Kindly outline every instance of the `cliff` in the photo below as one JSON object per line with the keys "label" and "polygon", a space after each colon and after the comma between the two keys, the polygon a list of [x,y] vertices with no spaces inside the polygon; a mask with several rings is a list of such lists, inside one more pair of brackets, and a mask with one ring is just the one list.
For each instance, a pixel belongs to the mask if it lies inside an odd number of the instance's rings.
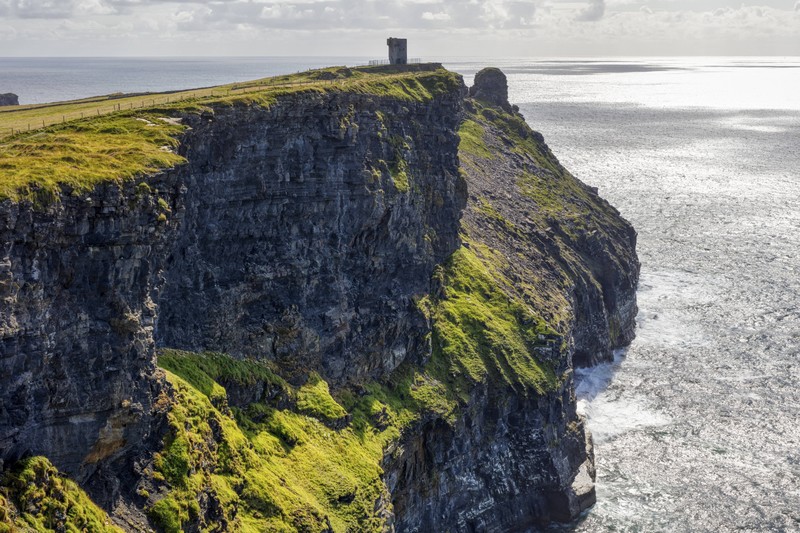
{"label": "cliff", "polygon": [[[510,531],[571,519],[594,501],[591,444],[575,411],[572,365],[595,363],[632,338],[637,268],[634,231],[596,193],[569,175],[506,99],[504,75],[495,71],[483,72],[469,98],[460,78],[435,66],[324,70],[241,96],[224,96],[101,117],[3,141],[2,261],[0,331],[0,454],[5,471],[0,524],[57,530],[97,516],[64,489],[43,491],[42,501],[63,511],[41,522],[43,503],[32,507],[17,481],[30,465],[10,466],[23,457],[43,456],[75,480],[126,530],[433,531]],[[72,161],[50,155],[55,142],[70,148]],[[49,480],[46,460],[29,477]],[[129,151],[107,149],[125,141]]]}
{"label": "cliff", "polygon": [[13,93],[4,93],[0,95],[0,106],[14,106],[19,105],[19,100],[17,95]]}

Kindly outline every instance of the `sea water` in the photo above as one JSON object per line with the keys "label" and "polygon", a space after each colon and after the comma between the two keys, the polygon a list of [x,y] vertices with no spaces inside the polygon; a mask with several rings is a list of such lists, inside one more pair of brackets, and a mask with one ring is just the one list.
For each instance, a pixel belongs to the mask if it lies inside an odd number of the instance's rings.
{"label": "sea water", "polygon": [[[800,58],[618,58],[583,60],[444,60],[447,66],[464,74],[468,83],[482,66],[500,66],[509,76],[510,96],[568,169],[601,192],[638,229],[641,266],[637,339],[611,363],[577,373],[579,408],[586,416],[596,444],[598,504],[568,530],[584,532],[655,532],[800,531]],[[0,92],[17,92],[25,104],[124,91],[153,91],[212,85],[335,64],[363,65],[364,58],[192,58],[180,59],[0,59]]]}

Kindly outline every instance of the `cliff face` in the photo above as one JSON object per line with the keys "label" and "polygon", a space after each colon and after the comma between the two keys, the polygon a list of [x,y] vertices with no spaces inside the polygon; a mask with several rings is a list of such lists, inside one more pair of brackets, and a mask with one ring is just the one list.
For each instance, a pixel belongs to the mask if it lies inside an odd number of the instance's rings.
{"label": "cliff face", "polygon": [[[546,347],[533,348],[541,362],[559,378],[544,390],[532,395],[507,375],[524,373],[513,366],[513,358],[501,355],[507,346],[494,347],[496,369],[470,390],[463,417],[453,426],[435,420],[422,425],[418,433],[404,441],[402,450],[387,466],[400,531],[516,531],[541,525],[551,520],[568,521],[594,503],[594,462],[591,441],[575,411],[573,367],[611,359],[613,349],[628,344],[633,337],[639,264],[635,252],[636,232],[596,192],[571,176],[552,154],[539,133],[533,132],[507,101],[506,77],[497,69],[485,69],[476,78],[460,129],[460,159],[470,194],[461,224],[467,250],[488,270],[500,294],[532,311],[533,320],[540,319],[551,328]],[[491,322],[483,321],[479,328],[491,330]]]}
{"label": "cliff face", "polygon": [[[469,99],[460,80],[440,71],[418,80],[390,78],[386,85],[405,92],[306,90],[283,95],[268,105],[219,105],[178,116],[186,127],[178,151],[187,163],[145,179],[102,185],[83,195],[64,194],[46,209],[8,200],[0,204],[4,249],[0,272],[0,459],[8,463],[27,455],[42,455],[83,483],[126,529],[259,530],[513,531],[573,518],[594,501],[592,446],[576,414],[572,367],[602,360],[632,337],[637,273],[634,231],[596,193],[570,176],[508,103],[503,73],[485,72]],[[168,372],[166,382],[155,366],[155,345],[187,351],[164,351],[160,363]]]}
{"label": "cliff face", "polygon": [[594,461],[590,441],[574,411],[575,400],[570,379],[556,389],[541,397],[532,397],[507,389],[484,385],[472,392],[462,415],[454,425],[440,420],[429,421],[402,441],[401,452],[386,462],[387,481],[393,500],[397,531],[417,532],[447,530],[463,532],[502,532],[535,530],[551,521],[570,521],[595,502],[594,483]]}
{"label": "cliff face", "polygon": [[164,258],[174,238],[174,225],[159,221],[165,200],[177,197],[179,184],[172,173],[165,173],[140,181],[103,185],[86,195],[74,196],[67,194],[44,210],[6,200],[0,206],[0,301],[0,460],[7,461],[30,455],[46,455],[61,469],[83,481],[93,473],[100,462],[123,454],[149,434],[152,406],[162,387],[155,374],[153,335]]}
{"label": "cliff face", "polygon": [[236,108],[188,118],[191,129],[182,142],[188,162],[179,175],[187,190],[179,214],[181,231],[167,260],[165,291],[160,304],[158,338],[160,345],[191,350],[218,350],[241,357],[248,355],[276,361],[285,373],[315,369],[335,384],[357,383],[389,373],[409,355],[419,353],[426,332],[410,298],[426,292],[433,267],[443,261],[458,245],[458,221],[467,195],[458,171],[456,132],[463,98],[458,88],[431,103],[405,102],[396,99],[343,94],[328,96],[309,94],[284,99],[269,108]]}

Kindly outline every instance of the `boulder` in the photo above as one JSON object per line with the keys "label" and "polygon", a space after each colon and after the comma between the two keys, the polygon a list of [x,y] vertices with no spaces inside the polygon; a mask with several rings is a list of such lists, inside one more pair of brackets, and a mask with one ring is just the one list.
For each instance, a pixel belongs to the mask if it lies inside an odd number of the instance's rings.
{"label": "boulder", "polygon": [[508,86],[506,76],[499,68],[489,67],[483,69],[476,74],[474,84],[469,91],[469,96],[475,99],[484,101],[502,108],[507,112],[512,113],[512,108],[508,100]]}

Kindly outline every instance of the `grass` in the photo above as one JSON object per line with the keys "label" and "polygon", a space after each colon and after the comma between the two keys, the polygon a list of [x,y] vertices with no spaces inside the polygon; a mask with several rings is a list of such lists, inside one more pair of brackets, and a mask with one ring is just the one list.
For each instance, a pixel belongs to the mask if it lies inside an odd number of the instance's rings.
{"label": "grass", "polygon": [[432,301],[431,312],[433,320],[434,350],[433,366],[438,368],[440,377],[450,376],[456,392],[463,398],[474,384],[487,381],[505,384],[525,394],[541,394],[557,386],[558,378],[548,364],[536,359],[536,348],[544,345],[543,337],[555,332],[523,302],[503,288],[511,284],[494,264],[503,259],[489,248],[472,241],[470,247],[458,250],[438,274],[444,289],[444,297]]}
{"label": "grass", "polygon": [[103,533],[120,533],[122,530],[113,525],[105,512],[95,505],[81,489],[72,481],[61,476],[45,457],[31,457],[19,462],[6,472],[0,485],[0,533],[23,531],[78,533],[88,531]]}
{"label": "grass", "polygon": [[[407,102],[424,102],[458,91],[462,81],[458,75],[430,65],[420,65],[398,71],[372,68],[349,69],[336,67],[294,75],[174,93],[127,97],[112,96],[53,104],[0,108],[0,199],[9,198],[16,201],[41,197],[53,197],[63,184],[78,193],[88,190],[100,182],[120,180],[175,166],[184,160],[174,152],[183,127],[164,120],[192,113],[229,106],[244,105],[270,106],[282,98],[308,93],[322,94],[340,92],[395,99]],[[29,123],[47,125],[33,131],[26,131]]]}
{"label": "grass", "polygon": [[[149,504],[150,518],[166,531],[179,531],[200,520],[197,502],[199,493],[213,494],[221,503],[222,515],[233,531],[320,531],[330,524],[334,531],[372,531],[380,528],[381,520],[376,514],[375,504],[384,489],[379,465],[388,430],[357,433],[352,427],[339,430],[330,429],[322,421],[291,409],[263,404],[253,404],[243,411],[230,413],[213,406],[211,399],[178,375],[170,372],[167,376],[175,391],[175,399],[169,414],[170,432],[156,461],[154,477],[166,483],[166,492]],[[300,399],[329,416],[345,411],[329,395],[323,381],[315,379],[301,389]],[[187,360],[180,367],[192,375],[192,381],[197,381],[199,369],[189,370],[189,361],[202,360],[202,356],[183,355]]]}
{"label": "grass", "polygon": [[404,193],[408,192],[410,189],[408,170],[408,163],[399,155],[397,161],[390,166],[390,173],[393,183],[399,192]]}
{"label": "grass", "polygon": [[308,382],[297,390],[297,409],[302,413],[318,419],[322,421],[334,422],[342,419],[347,416],[346,410],[332,398],[328,385],[318,374],[314,373],[309,377]]}
{"label": "grass", "polygon": [[[535,348],[541,344],[539,334],[550,333],[546,325],[521,303],[501,289],[505,282],[491,264],[498,259],[487,248],[475,253],[463,248],[438,270],[437,279],[443,287],[442,295],[422,297],[417,306],[432,319],[434,352],[429,363],[421,368],[405,363],[384,382],[365,383],[358,391],[348,389],[332,392],[320,376],[311,372],[305,384],[295,388],[281,379],[264,362],[232,359],[222,354],[198,354],[165,349],[158,359],[174,389],[174,400],[168,416],[170,430],[154,462],[153,480],[164,484],[160,493],[148,497],[148,513],[152,520],[169,533],[193,527],[206,528],[197,504],[199,494],[212,494],[219,502],[223,520],[236,531],[318,531],[330,526],[335,532],[382,530],[384,516],[375,503],[387,495],[380,465],[387,449],[420,422],[434,417],[453,424],[472,389],[478,383],[493,383],[498,387],[511,387],[525,394],[541,394],[558,383],[555,374],[546,364],[536,359]],[[259,379],[280,387],[285,393],[238,409],[228,409],[222,382],[253,383]]]}
{"label": "grass", "polygon": [[468,155],[485,159],[495,159],[496,155],[491,151],[484,140],[485,130],[483,126],[474,120],[467,119],[462,122],[458,133],[460,138],[459,151]]}
{"label": "grass", "polygon": [[122,113],[50,128],[28,134],[13,137],[0,143],[0,198],[10,198],[16,200],[44,195],[50,196],[63,185],[78,193],[88,191],[99,183],[123,180],[180,164],[185,160],[174,152],[178,144],[176,136],[183,132],[183,127],[168,123],[151,114],[137,114]]}

